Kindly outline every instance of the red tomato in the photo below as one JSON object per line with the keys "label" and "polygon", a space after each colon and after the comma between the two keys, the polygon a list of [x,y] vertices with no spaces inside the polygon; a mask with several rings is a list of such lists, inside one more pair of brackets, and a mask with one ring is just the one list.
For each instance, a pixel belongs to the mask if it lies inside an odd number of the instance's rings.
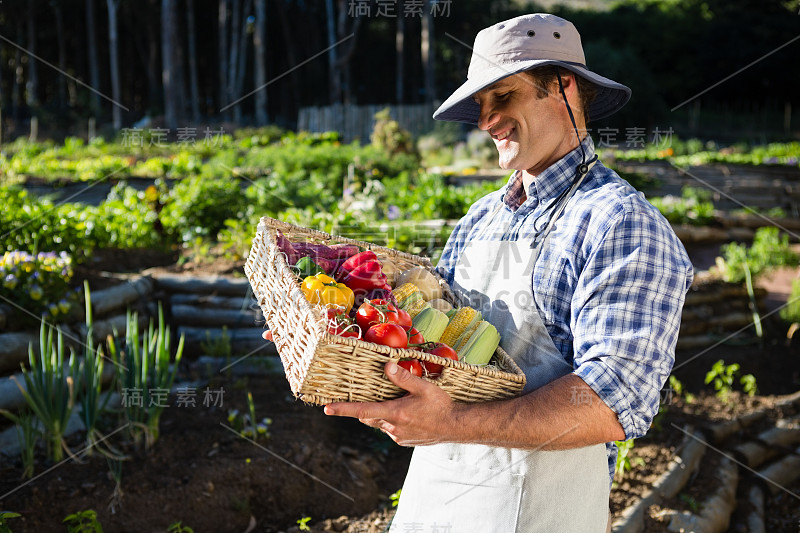
{"label": "red tomato", "polygon": [[408,344],[408,339],[403,328],[396,324],[390,323],[380,323],[374,325],[369,328],[364,336],[364,341],[371,342],[395,348],[406,348]]}
{"label": "red tomato", "polygon": [[408,344],[421,344],[425,342],[423,335],[415,328],[411,326],[411,329],[407,331],[408,339]]}
{"label": "red tomato", "polygon": [[397,363],[399,366],[411,372],[414,376],[421,377],[423,374],[423,368],[421,363],[419,360],[409,359],[405,359],[407,360],[402,360]]}
{"label": "red tomato", "polygon": [[397,309],[398,318],[397,320],[397,324],[407,331],[412,328],[412,319],[409,313],[402,309]]}
{"label": "red tomato", "polygon": [[326,315],[329,333],[346,337],[361,338],[361,330],[349,316],[345,314],[343,309],[329,308],[326,311]]}
{"label": "red tomato", "polygon": [[[425,350],[428,353],[457,361],[459,360],[458,356],[455,350],[446,344],[436,342],[433,347]],[[440,374],[443,368],[443,365],[430,362],[422,362],[428,374],[435,375]]]}
{"label": "red tomato", "polygon": [[358,309],[356,316],[356,321],[361,328],[365,331],[375,324],[384,323],[397,323],[398,315],[396,307],[386,300],[380,299],[378,300],[366,300]]}

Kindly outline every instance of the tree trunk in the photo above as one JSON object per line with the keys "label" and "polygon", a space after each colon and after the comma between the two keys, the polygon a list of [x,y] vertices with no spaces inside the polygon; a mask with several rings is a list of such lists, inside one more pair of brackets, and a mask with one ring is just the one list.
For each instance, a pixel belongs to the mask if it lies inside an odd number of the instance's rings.
{"label": "tree trunk", "polygon": [[[37,33],[36,28],[36,0],[29,0],[28,5],[27,30],[27,49],[29,53],[28,68],[28,77],[26,87],[26,103],[30,109],[37,106],[38,102],[37,93],[38,95],[38,61],[32,56],[36,55],[36,37]],[[34,113],[33,108],[30,113]]]}
{"label": "tree trunk", "polygon": [[175,33],[175,0],[162,0],[161,18],[162,40],[162,79],[164,94],[164,108],[165,126],[170,130],[177,126],[178,101],[177,94],[177,82],[175,75],[176,68],[174,42],[173,37]]}
{"label": "tree trunk", "polygon": [[[247,19],[252,7],[252,0],[246,0],[244,8],[241,14],[241,21],[239,41],[238,63],[236,75],[235,92],[235,99],[241,98],[244,93],[244,78],[246,69],[247,55],[247,47],[249,40],[247,29]],[[241,123],[242,115],[241,106],[237,104],[234,108],[234,116],[237,123]]]}
{"label": "tree trunk", "polygon": [[200,121],[199,98],[199,92],[197,66],[196,45],[194,8],[194,0],[186,0],[187,20],[187,27],[189,63],[189,86],[190,92],[192,120],[196,123]]}
{"label": "tree trunk", "polygon": [[283,42],[285,43],[287,60],[291,70],[289,76],[291,87],[289,94],[293,96],[294,100],[294,109],[300,108],[300,90],[299,92],[300,83],[296,69],[291,68],[298,64],[294,41],[294,33],[291,28],[285,8],[282,2],[275,2],[274,5],[280,19],[283,36]]}
{"label": "tree trunk", "polygon": [[[241,0],[232,0],[231,29],[229,44],[229,53],[227,91],[227,102],[229,106],[237,97],[236,92],[237,68],[239,64],[239,42],[241,31]],[[238,106],[234,106],[234,121],[238,122],[240,118],[240,111]]]}
{"label": "tree trunk", "polygon": [[335,44],[337,42],[336,38],[335,23],[336,17],[333,2],[333,0],[326,0],[326,12],[328,44],[329,45],[328,56],[329,64],[330,100],[332,104],[341,103],[341,81],[340,72],[337,66],[337,52]]}
{"label": "tree trunk", "polygon": [[[63,21],[63,12],[57,0],[51,0],[51,5],[53,9],[55,18],[58,49],[58,59],[59,69],[63,72],[67,72],[66,59],[66,46]],[[65,110],[67,106],[67,77],[63,75],[57,76],[58,84],[58,105],[60,110]]]}
{"label": "tree trunk", "polygon": [[257,91],[255,95],[255,113],[256,125],[261,126],[266,125],[268,121],[267,104],[268,104],[266,82],[266,55],[265,51],[266,43],[266,18],[267,14],[266,9],[266,0],[255,0],[255,16],[256,18],[254,30],[254,83]]}
{"label": "tree trunk", "polygon": [[397,18],[397,23],[395,40],[396,52],[396,103],[402,106],[404,99],[404,45],[405,27],[404,4],[403,0],[399,0],[397,8],[400,14]]}
{"label": "tree trunk", "polygon": [[421,52],[424,74],[424,87],[425,101],[429,106],[433,104],[435,98],[434,67],[435,62],[434,49],[434,22],[433,18],[431,0],[427,0],[422,18],[421,39]]}
{"label": "tree trunk", "polygon": [[109,24],[109,51],[112,87],[112,98],[114,102],[112,106],[113,125],[116,130],[120,129],[122,124],[121,109],[119,104],[121,97],[121,90],[119,73],[118,52],[117,19],[118,0],[107,0]]}
{"label": "tree trunk", "polygon": [[[89,72],[91,85],[96,91],[100,91],[100,82],[99,67],[97,53],[97,43],[95,17],[95,5],[94,0],[86,0],[86,15],[88,50]],[[96,117],[100,115],[100,95],[92,91],[91,98],[92,115]]]}
{"label": "tree trunk", "polygon": [[[19,47],[15,47],[15,59],[14,64],[15,68],[14,75],[14,79],[12,83],[12,112],[15,123],[14,129],[16,130],[21,116],[21,95],[24,90],[24,79],[23,70],[21,62],[21,53]],[[23,29],[22,22],[18,19],[17,28],[17,34],[20,42],[23,36]]]}
{"label": "tree trunk", "polygon": [[[227,0],[219,0],[218,9],[218,50],[219,56],[218,60],[219,68],[219,88],[218,107],[223,108],[228,102],[227,96],[228,92],[227,78],[228,74],[228,51],[227,44],[228,40],[227,19],[228,7]],[[222,111],[223,121],[227,115],[227,111]]]}

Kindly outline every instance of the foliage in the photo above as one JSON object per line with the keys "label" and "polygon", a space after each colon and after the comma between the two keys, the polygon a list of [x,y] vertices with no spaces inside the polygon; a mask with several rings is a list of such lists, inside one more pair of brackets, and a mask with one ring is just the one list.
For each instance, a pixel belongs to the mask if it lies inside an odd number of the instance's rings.
{"label": "foliage", "polygon": [[384,150],[393,155],[399,153],[415,153],[415,148],[413,138],[409,132],[400,127],[399,123],[391,118],[389,108],[385,108],[374,115],[375,121],[370,139],[373,146],[380,149]]}
{"label": "foliage", "polygon": [[[726,366],[724,360],[718,360],[707,373],[705,379],[705,383],[709,384],[713,382],[717,397],[721,399],[724,403],[728,402],[729,396],[732,391],[735,380],[740,369],[740,364],[734,363]],[[756,378],[751,373],[740,377],[740,383],[743,387],[743,391],[750,396],[754,396],[757,392]]]}
{"label": "foliage", "polygon": [[228,421],[239,434],[246,438],[257,440],[259,436],[266,438],[270,437],[268,429],[272,422],[270,418],[262,418],[260,422],[256,422],[255,407],[252,392],[247,392],[248,406],[248,414],[241,414],[237,409],[229,410],[228,417]]}
{"label": "foliage", "polygon": [[688,403],[693,403],[695,398],[693,394],[684,389],[682,382],[680,382],[676,376],[670,374],[669,380],[669,384],[676,396],[681,397]]}
{"label": "foliage", "polygon": [[625,472],[630,471],[634,465],[644,465],[644,460],[640,457],[632,458],[630,454],[634,447],[634,439],[630,439],[625,441],[615,441],[618,451],[615,469],[615,474],[621,481],[624,476]]}
{"label": "foliage", "polygon": [[310,531],[310,527],[306,524],[311,520],[311,517],[307,516],[299,519],[295,522],[298,524],[298,529],[301,531]]}
{"label": "foliage", "polygon": [[390,495],[391,506],[393,507],[397,507],[399,503],[399,500],[401,495],[402,489],[398,489],[397,491]]}
{"label": "foliage", "polygon": [[67,525],[68,533],[103,533],[102,525],[97,520],[97,515],[95,511],[90,509],[90,510],[79,511],[64,518],[63,522]]}
{"label": "foliage", "polygon": [[109,353],[115,366],[116,377],[122,399],[124,416],[130,424],[130,433],[136,444],[140,443],[143,434],[145,438],[145,445],[148,449],[153,446],[159,437],[159,427],[160,417],[165,407],[166,398],[174,381],[183,352],[184,337],[181,336],[174,356],[171,355],[171,331],[165,324],[163,311],[159,303],[157,330],[151,318],[147,331],[139,338],[138,314],[128,311],[124,345],[119,351],[113,339],[109,339]]}
{"label": "foliage", "polygon": [[[7,410],[0,409],[0,413],[15,424],[23,471],[21,477],[22,479],[31,478],[34,472],[35,454],[36,446],[41,433],[37,426],[36,417],[27,412],[22,412],[15,414]],[[2,520],[0,520],[0,526],[2,526]],[[0,533],[2,533],[2,527],[0,527]]]}
{"label": "foliage", "polygon": [[181,520],[170,525],[167,530],[167,533],[194,533],[192,528],[187,526],[183,526]]}
{"label": "foliage", "polygon": [[40,341],[38,358],[34,353],[33,346],[29,346],[29,368],[22,368],[25,387],[16,382],[28,406],[42,424],[44,438],[47,443],[47,455],[56,462],[62,460],[64,451],[70,453],[63,436],[75,403],[76,396],[75,385],[79,378],[77,360],[72,349],[67,360],[62,330],[57,329],[42,322],[40,330]]}
{"label": "foliage", "polygon": [[797,266],[800,258],[791,248],[786,234],[781,235],[777,227],[762,227],[757,230],[752,245],[748,248],[738,243],[729,243],[721,247],[725,259],[718,262],[721,273],[726,281],[738,283],[745,281],[748,269],[753,278],[754,278],[775,268],[783,266]]}
{"label": "foliage", "polygon": [[12,533],[12,531],[9,527],[6,521],[8,519],[18,518],[18,517],[22,516],[21,514],[9,511],[0,511],[0,533]]}
{"label": "foliage", "polygon": [[785,307],[780,310],[780,317],[784,320],[791,323],[800,323],[800,279],[796,279],[792,281],[791,292]]}
{"label": "foliage", "polygon": [[[73,274],[71,256],[65,252],[58,254],[54,252],[40,252],[34,255],[23,251],[16,250],[11,252],[5,252],[0,261],[0,277],[2,284],[0,291],[2,298],[12,302],[35,316],[39,315],[46,320],[53,320],[68,314],[76,298],[75,292],[70,290],[69,284]],[[29,315],[20,315],[21,319],[31,323]]]}
{"label": "foliage", "polygon": [[683,187],[681,199],[670,195],[649,200],[671,223],[701,226],[706,225],[714,220],[714,205],[706,191],[690,187]]}
{"label": "foliage", "polygon": [[239,180],[233,177],[212,179],[199,176],[181,180],[173,189],[160,214],[160,219],[165,229],[181,242],[187,242],[198,236],[215,238],[218,231],[223,228],[225,219],[240,217],[245,207],[245,196]]}

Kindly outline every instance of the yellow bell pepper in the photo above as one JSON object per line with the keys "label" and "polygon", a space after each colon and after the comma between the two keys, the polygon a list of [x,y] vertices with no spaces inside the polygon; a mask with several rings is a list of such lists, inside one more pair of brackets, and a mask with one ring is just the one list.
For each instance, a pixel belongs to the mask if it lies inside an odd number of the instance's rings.
{"label": "yellow bell pepper", "polygon": [[320,304],[326,307],[343,308],[347,314],[354,305],[354,294],[352,290],[343,283],[339,283],[329,276],[325,274],[320,273],[314,276],[309,276],[304,279],[301,286],[302,291],[311,304]]}

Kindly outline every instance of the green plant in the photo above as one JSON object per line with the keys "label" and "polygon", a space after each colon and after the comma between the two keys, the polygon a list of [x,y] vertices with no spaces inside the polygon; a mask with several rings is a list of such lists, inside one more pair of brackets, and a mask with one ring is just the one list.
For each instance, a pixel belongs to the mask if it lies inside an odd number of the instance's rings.
{"label": "green plant", "polygon": [[270,418],[262,418],[261,421],[256,423],[255,407],[252,392],[247,392],[248,406],[248,414],[242,414],[236,409],[230,410],[228,414],[228,421],[236,431],[244,437],[256,440],[260,436],[266,438],[270,437],[268,429],[272,422]]}
{"label": "green plant", "polygon": [[55,461],[60,461],[63,457],[63,452],[71,453],[68,448],[64,439],[64,433],[75,403],[75,384],[78,378],[78,366],[74,351],[70,350],[70,355],[68,361],[65,355],[66,349],[64,345],[62,330],[53,328],[42,321],[40,329],[39,356],[35,357],[33,347],[29,345],[29,367],[22,370],[25,387],[16,382],[27,404],[42,424],[44,437],[47,444],[47,454]]}
{"label": "green plant", "polygon": [[738,243],[728,243],[721,248],[725,259],[718,261],[721,273],[726,281],[739,283],[745,281],[749,272],[753,279],[761,274],[781,266],[797,267],[800,257],[791,248],[787,234],[781,235],[779,229],[775,227],[761,227],[756,232],[752,245],[748,247]]}
{"label": "green plant", "polygon": [[167,530],[167,533],[194,533],[192,528],[187,526],[183,526],[181,520],[170,525]]}
{"label": "green plant", "polygon": [[165,407],[166,398],[174,381],[183,352],[184,336],[180,338],[174,357],[171,354],[171,333],[164,320],[163,310],[159,302],[158,311],[158,329],[151,318],[148,330],[139,338],[138,313],[128,312],[124,346],[119,352],[112,338],[109,343],[109,352],[116,368],[117,380],[123,402],[123,411],[130,425],[130,431],[135,443],[141,442],[141,437],[144,433],[146,447],[150,448],[158,439],[160,417]]}
{"label": "green plant", "polygon": [[683,385],[676,376],[670,374],[669,381],[669,385],[675,395],[679,397],[683,397],[686,403],[693,403],[695,398],[694,395],[685,390]]}
{"label": "green plant", "polygon": [[671,222],[676,224],[705,225],[714,220],[714,205],[709,194],[705,190],[689,187],[684,187],[680,198],[671,195],[649,199],[651,203]]}
{"label": "green plant", "polygon": [[756,379],[754,375],[750,374],[743,375],[740,380],[740,383],[744,392],[750,396],[755,396],[757,393],[757,388]]}
{"label": "green plant", "polygon": [[403,153],[415,153],[415,148],[413,138],[409,132],[400,127],[399,123],[391,118],[389,108],[385,108],[374,115],[375,122],[371,136],[371,141],[374,147],[388,151],[390,154]]}
{"label": "green plant", "polygon": [[402,489],[398,489],[397,491],[390,495],[391,506],[393,507],[397,507],[399,503],[399,501],[401,494]]}
{"label": "green plant", "polygon": [[0,511],[0,533],[12,533],[12,531],[9,527],[7,523],[7,519],[17,518],[23,515],[18,513],[9,511]]}
{"label": "green plant", "polygon": [[736,363],[726,366],[724,360],[718,360],[707,373],[705,379],[705,383],[709,384],[713,382],[714,387],[716,391],[716,396],[721,399],[724,403],[727,403],[729,395],[732,391],[735,377],[741,366]]}
{"label": "green plant", "polygon": [[63,523],[65,523],[69,533],[102,533],[103,531],[101,524],[97,520],[97,515],[95,511],[90,509],[90,510],[79,511],[64,518]]}
{"label": "green plant", "polygon": [[230,337],[227,326],[222,325],[222,334],[218,337],[212,339],[210,333],[206,331],[206,340],[200,343],[200,347],[203,354],[216,358],[222,358],[226,360],[226,362],[230,360],[232,353],[232,346]]}
{"label": "green plant", "polygon": [[700,509],[700,506],[695,498],[685,493],[679,493],[679,499],[688,505],[690,509],[693,513],[697,513]]}
{"label": "green plant", "polygon": [[16,415],[9,411],[0,409],[0,414],[4,415],[15,424],[20,452],[20,457],[23,469],[21,477],[24,479],[32,477],[34,472],[35,454],[36,445],[41,434],[36,422],[36,417],[26,412],[22,412]]}
{"label": "green plant", "polygon": [[[24,251],[15,250],[4,254],[0,261],[0,295],[6,298],[28,311],[34,316],[41,316],[46,320],[58,319],[68,313],[75,299],[74,292],[70,291],[69,284],[73,274],[72,267],[72,258],[65,251],[58,254],[54,252],[42,252],[31,254]],[[23,315],[19,319],[30,323],[29,316]]]}
{"label": "green plant", "polygon": [[107,463],[109,467],[109,471],[112,477],[115,482],[115,486],[109,499],[108,504],[108,508],[113,515],[115,513],[117,508],[121,506],[121,501],[123,496],[123,492],[121,487],[123,463],[124,457],[110,455],[106,455]]}
{"label": "green plant", "polygon": [[310,531],[310,527],[307,525],[311,518],[310,516],[299,518],[296,522],[300,531]]}
{"label": "green plant", "polygon": [[630,471],[634,465],[644,465],[644,460],[640,457],[632,458],[630,454],[634,447],[634,439],[630,439],[625,441],[614,441],[618,448],[618,452],[616,461],[615,474],[621,481],[624,476],[625,472]]}
{"label": "green plant", "polygon": [[791,292],[785,307],[780,310],[780,317],[784,320],[791,323],[800,323],[800,279],[794,279],[792,282]]}
{"label": "green plant", "polygon": [[104,359],[102,346],[95,347],[93,335],[94,331],[90,289],[88,281],[84,281],[85,313],[86,334],[83,346],[84,350],[83,359],[79,371],[80,378],[77,389],[77,398],[80,403],[80,413],[86,432],[87,454],[90,454],[95,444],[100,441],[102,436],[97,429],[98,420],[107,407],[109,395],[102,399]]}

